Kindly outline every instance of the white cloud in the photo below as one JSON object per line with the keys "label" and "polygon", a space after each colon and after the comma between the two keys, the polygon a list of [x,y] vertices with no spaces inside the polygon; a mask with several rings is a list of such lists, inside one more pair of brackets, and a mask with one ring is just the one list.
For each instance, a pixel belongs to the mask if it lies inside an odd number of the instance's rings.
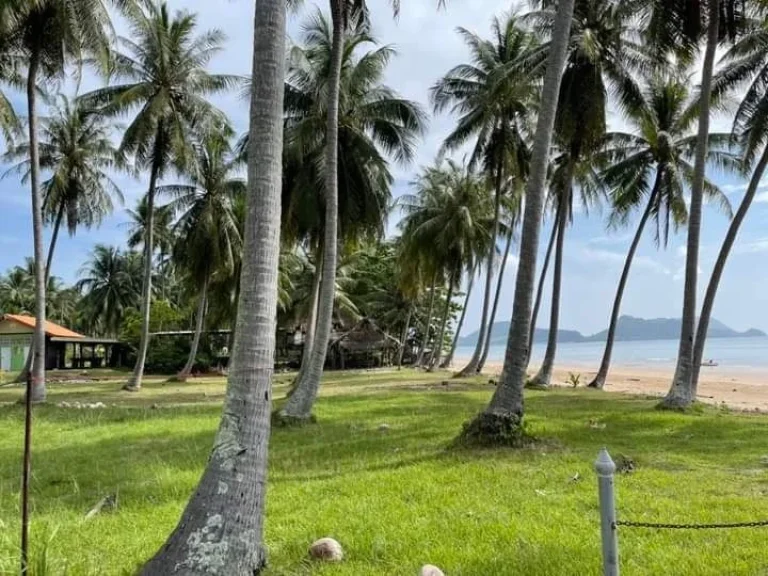
{"label": "white cloud", "polygon": [[609,245],[624,244],[628,242],[632,239],[633,235],[632,233],[628,232],[627,233],[594,237],[588,240],[587,244],[592,246]]}
{"label": "white cloud", "polygon": [[734,253],[739,254],[751,254],[755,253],[768,252],[768,238],[762,238],[756,240],[740,244],[735,247]]}
{"label": "white cloud", "polygon": [[[587,246],[581,252],[579,257],[588,262],[619,268],[623,266],[626,260],[626,253],[622,252],[616,252]],[[640,255],[636,255],[633,260],[632,265],[633,269],[639,268],[651,272],[664,275],[671,275],[671,271],[656,260],[648,256]]]}

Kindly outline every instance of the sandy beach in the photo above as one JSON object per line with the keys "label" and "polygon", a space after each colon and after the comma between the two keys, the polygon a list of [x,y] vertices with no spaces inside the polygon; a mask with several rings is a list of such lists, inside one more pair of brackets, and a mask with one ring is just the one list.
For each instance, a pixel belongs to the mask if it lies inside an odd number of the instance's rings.
{"label": "sandy beach", "polygon": [[[725,404],[734,409],[768,411],[768,374],[760,371],[732,370],[716,367],[703,367],[700,378],[698,397],[700,401],[713,404]],[[621,392],[662,397],[668,390],[675,369],[649,369],[634,367],[616,366],[610,371],[606,386],[606,391]],[[597,370],[585,370],[584,366],[573,367],[556,367],[553,378],[553,384],[566,386],[569,373],[580,374],[581,387],[587,385]],[[501,362],[488,362],[484,371],[493,374],[500,374],[502,367]],[[534,373],[538,366],[532,366],[528,373]]]}

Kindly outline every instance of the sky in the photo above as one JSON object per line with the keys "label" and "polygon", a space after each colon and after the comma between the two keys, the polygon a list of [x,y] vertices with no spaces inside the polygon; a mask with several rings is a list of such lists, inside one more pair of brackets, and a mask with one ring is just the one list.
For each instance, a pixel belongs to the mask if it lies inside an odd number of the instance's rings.
{"label": "sky", "polygon": [[[407,98],[418,101],[428,110],[428,91],[431,85],[452,67],[467,60],[468,52],[455,30],[458,25],[487,37],[492,17],[509,9],[509,1],[481,0],[448,2],[445,9],[436,10],[437,2],[419,0],[402,2],[400,17],[393,20],[388,2],[370,2],[374,34],[381,43],[394,45],[398,54],[387,70],[386,83]],[[566,236],[560,326],[590,334],[606,328],[620,272],[639,214],[624,229],[610,230],[606,227],[608,209],[578,210]],[[743,227],[725,270],[713,316],[739,331],[752,327],[768,330],[768,268],[764,265],[768,254],[768,180],[764,182]],[[671,235],[666,249],[655,245],[650,227],[641,241],[624,298],[622,313],[645,318],[681,316],[686,240],[684,230]],[[172,8],[197,12],[200,29],[219,28],[229,36],[224,49],[209,66],[212,72],[248,75],[252,56],[253,0],[168,0]],[[127,234],[126,208],[132,208],[146,189],[146,178],[134,179],[121,175],[115,176],[125,195],[125,207],[119,207],[95,230],[80,230],[74,238],[62,235],[55,256],[52,273],[72,283],[94,244],[101,243],[124,246]],[[32,253],[32,237],[28,187],[11,174],[0,182],[0,271],[5,271]],[[394,197],[408,192],[408,184],[420,166],[430,164],[455,120],[449,113],[431,117],[428,130],[419,145],[416,162],[410,166],[392,165],[395,178]],[[713,206],[705,206],[701,242],[699,281],[699,303],[728,225],[728,219]],[[229,115],[239,134],[247,130],[247,103],[234,94],[214,98],[214,102]],[[515,245],[505,276],[497,321],[510,319],[517,259]],[[721,186],[736,209],[748,182],[737,177],[713,173],[709,177]],[[476,282],[462,333],[466,334],[478,328],[482,304],[482,282]],[[316,6],[308,1],[301,12],[290,17],[289,35],[298,41],[303,17]],[[623,119],[613,110],[609,115],[609,129],[626,129]],[[546,327],[549,316],[549,299],[546,295],[537,325]],[[728,131],[729,123],[727,116],[714,118],[712,131]],[[97,87],[100,81],[87,73],[81,91]],[[19,112],[24,114],[25,102],[20,94],[10,95]],[[552,221],[546,221],[542,230],[541,244],[543,253]],[[395,230],[394,218],[388,228]]]}

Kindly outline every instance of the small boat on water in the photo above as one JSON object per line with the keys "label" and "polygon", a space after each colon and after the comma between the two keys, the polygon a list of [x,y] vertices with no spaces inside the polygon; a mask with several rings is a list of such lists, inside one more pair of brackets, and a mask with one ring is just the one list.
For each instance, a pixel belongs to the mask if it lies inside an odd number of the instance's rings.
{"label": "small boat on water", "polygon": [[701,363],[701,367],[717,367],[718,363],[711,359]]}

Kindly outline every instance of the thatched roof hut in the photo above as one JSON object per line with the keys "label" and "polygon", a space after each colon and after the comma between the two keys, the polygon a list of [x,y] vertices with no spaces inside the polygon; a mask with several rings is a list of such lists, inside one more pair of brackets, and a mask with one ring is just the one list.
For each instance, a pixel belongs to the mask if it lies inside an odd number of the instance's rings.
{"label": "thatched roof hut", "polygon": [[373,367],[382,366],[391,362],[401,345],[400,341],[382,330],[374,321],[368,318],[363,318],[349,330],[343,333],[333,340],[330,346],[330,350],[333,355],[335,365],[340,368],[351,367]]}

